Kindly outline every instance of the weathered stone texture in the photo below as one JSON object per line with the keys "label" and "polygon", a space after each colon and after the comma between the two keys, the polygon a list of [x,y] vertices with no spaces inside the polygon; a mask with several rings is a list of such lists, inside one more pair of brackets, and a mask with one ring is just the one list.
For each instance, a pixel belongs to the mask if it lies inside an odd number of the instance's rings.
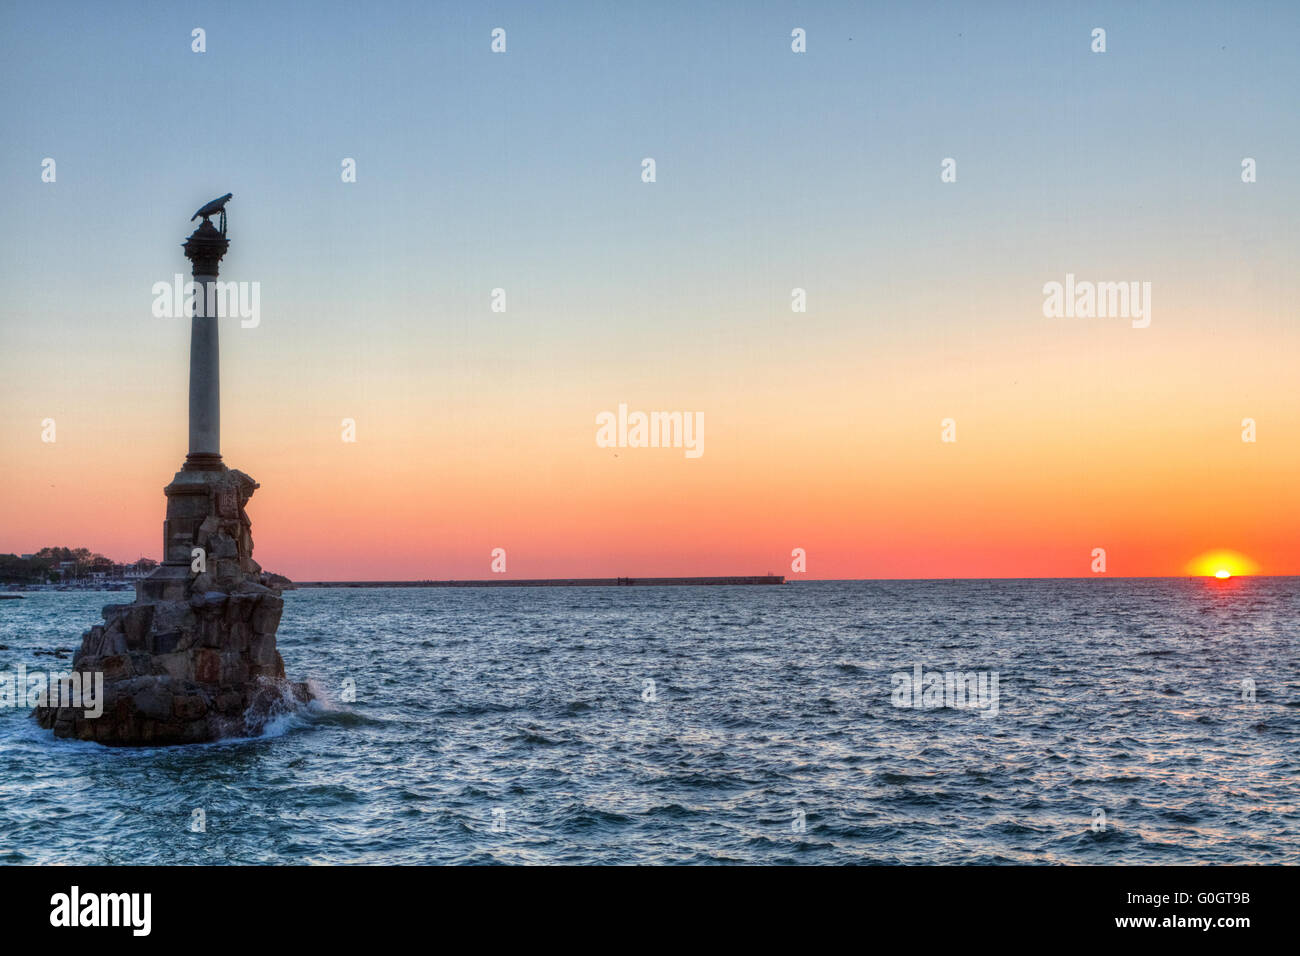
{"label": "weathered stone texture", "polygon": [[[61,737],[74,737],[110,745],[168,745],[259,734],[266,720],[311,699],[305,684],[286,682],[283,662],[276,648],[276,633],[285,604],[252,557],[251,523],[244,507],[258,484],[242,472],[222,467],[180,472],[167,488],[168,510],[164,527],[165,563],[138,585],[136,602],[105,606],[103,623],[89,628],[73,661],[75,671],[104,673],[104,710],[100,718],[87,718],[83,708],[38,706],[33,714],[41,725]],[[206,570],[191,568],[193,548],[204,549]]]}

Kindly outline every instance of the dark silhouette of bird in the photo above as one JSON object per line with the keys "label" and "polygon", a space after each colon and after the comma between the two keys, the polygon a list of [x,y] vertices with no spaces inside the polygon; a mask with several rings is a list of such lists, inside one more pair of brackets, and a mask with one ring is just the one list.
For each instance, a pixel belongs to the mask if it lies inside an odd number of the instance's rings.
{"label": "dark silhouette of bird", "polygon": [[192,222],[200,217],[207,218],[220,212],[224,212],[224,206],[232,197],[233,193],[228,193],[217,199],[211,201],[199,209],[194,215],[191,220]]}

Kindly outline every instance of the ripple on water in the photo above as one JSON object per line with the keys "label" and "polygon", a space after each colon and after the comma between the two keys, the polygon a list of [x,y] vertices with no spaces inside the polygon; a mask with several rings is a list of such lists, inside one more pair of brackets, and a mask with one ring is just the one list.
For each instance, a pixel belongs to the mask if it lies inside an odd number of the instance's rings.
{"label": "ripple on water", "polygon": [[[1300,665],[1295,648],[1298,579],[1247,579],[1232,603],[1193,580],[808,583],[780,588],[305,590],[287,594],[280,647],[290,674],[310,676],[319,703],[276,722],[268,736],[187,748],[113,750],[51,738],[21,712],[0,709],[0,863],[519,862],[1057,863],[1300,862],[1294,793],[1300,716]],[[32,594],[0,612],[0,664],[38,666],[34,651],[68,645],[113,597],[69,592]],[[1002,694],[999,716],[894,708],[892,675],[920,663],[926,670],[997,670]],[[1241,679],[1258,672],[1259,660],[1269,664],[1254,701],[1242,701]],[[208,833],[189,832],[190,813],[206,809]],[[357,700],[340,701],[349,678]]]}

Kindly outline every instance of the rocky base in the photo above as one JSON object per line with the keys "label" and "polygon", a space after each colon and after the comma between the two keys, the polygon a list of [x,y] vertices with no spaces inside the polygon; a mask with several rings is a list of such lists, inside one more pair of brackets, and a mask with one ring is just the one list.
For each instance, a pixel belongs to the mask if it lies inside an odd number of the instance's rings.
{"label": "rocky base", "polygon": [[260,734],[267,722],[312,698],[305,684],[287,681],[275,638],[284,602],[252,559],[251,524],[243,507],[258,485],[241,472],[212,465],[180,472],[169,488],[165,538],[167,561],[137,585],[137,601],[103,608],[104,623],[85,632],[71,669],[82,674],[103,673],[103,709],[98,717],[87,716],[86,707],[37,706],[34,719],[57,735],[121,746],[169,745]]}

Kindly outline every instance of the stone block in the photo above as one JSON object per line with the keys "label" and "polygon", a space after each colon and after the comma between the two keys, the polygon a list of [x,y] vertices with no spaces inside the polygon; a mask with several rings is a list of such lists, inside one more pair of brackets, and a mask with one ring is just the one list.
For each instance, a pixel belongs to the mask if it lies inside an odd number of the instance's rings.
{"label": "stone block", "polygon": [[221,657],[218,651],[207,647],[197,650],[194,665],[194,679],[200,683],[214,684],[219,682],[221,673]]}
{"label": "stone block", "polygon": [[199,629],[200,639],[200,646],[207,648],[221,648],[224,643],[226,633],[222,620],[218,618],[207,618],[201,622]]}
{"label": "stone block", "polygon": [[254,631],[260,634],[273,634],[277,631],[284,605],[283,599],[273,594],[263,595],[250,619]]}
{"label": "stone block", "polygon": [[220,681],[221,685],[241,685],[249,679],[249,664],[244,655],[233,651],[220,654],[221,660]]}
{"label": "stone block", "polygon": [[248,651],[252,634],[252,630],[249,624],[244,622],[237,622],[230,625],[223,648],[224,650],[244,653]]}
{"label": "stone block", "polygon": [[184,652],[157,654],[153,660],[159,664],[172,679],[179,681],[185,681],[194,679],[194,660],[191,654]]}
{"label": "stone block", "polygon": [[194,613],[187,601],[160,603],[153,605],[153,617],[150,625],[154,631],[160,632],[173,631],[185,631],[192,628],[195,620]]}
{"label": "stone block", "polygon": [[126,655],[131,649],[127,645],[125,634],[120,631],[109,631],[104,634],[100,647],[101,654],[108,655]]}
{"label": "stone block", "polygon": [[201,613],[217,613],[223,610],[229,594],[221,589],[210,589],[193,595],[190,599],[190,607],[195,611]]}
{"label": "stone block", "polygon": [[106,683],[120,680],[130,676],[134,673],[129,657],[125,655],[111,655],[98,658],[97,667],[104,675],[104,679]]}
{"label": "stone block", "polygon": [[255,635],[250,643],[250,649],[249,653],[252,663],[264,668],[273,665],[277,654],[274,636],[260,633]]}
{"label": "stone block", "polygon": [[229,535],[219,532],[209,538],[209,558],[237,558],[239,553],[236,541]]}
{"label": "stone block", "polygon": [[251,594],[237,592],[230,595],[226,608],[226,621],[231,624],[239,622],[248,622],[259,602],[259,596]]}
{"label": "stone block", "polygon": [[[241,579],[241,572],[238,557],[220,558],[215,561],[215,573],[219,588],[235,588]],[[208,567],[212,567],[211,560]]]}
{"label": "stone block", "polygon": [[161,720],[171,717],[172,713],[173,699],[171,694],[160,682],[156,682],[135,692],[132,697],[132,702],[136,711],[143,716]]}
{"label": "stone block", "polygon": [[134,650],[145,649],[147,645],[148,635],[153,623],[155,605],[149,604],[135,604],[127,606],[120,618],[127,648]]}
{"label": "stone block", "polygon": [[152,635],[149,650],[153,655],[169,655],[176,651],[183,636],[183,632],[177,631]]}
{"label": "stone block", "polygon": [[203,697],[197,694],[179,695],[173,698],[173,710],[176,717],[183,721],[192,721],[202,717],[206,714],[208,706]]}
{"label": "stone block", "polygon": [[134,605],[119,603],[106,605],[101,609],[101,614],[107,624],[112,624],[129,611]]}

